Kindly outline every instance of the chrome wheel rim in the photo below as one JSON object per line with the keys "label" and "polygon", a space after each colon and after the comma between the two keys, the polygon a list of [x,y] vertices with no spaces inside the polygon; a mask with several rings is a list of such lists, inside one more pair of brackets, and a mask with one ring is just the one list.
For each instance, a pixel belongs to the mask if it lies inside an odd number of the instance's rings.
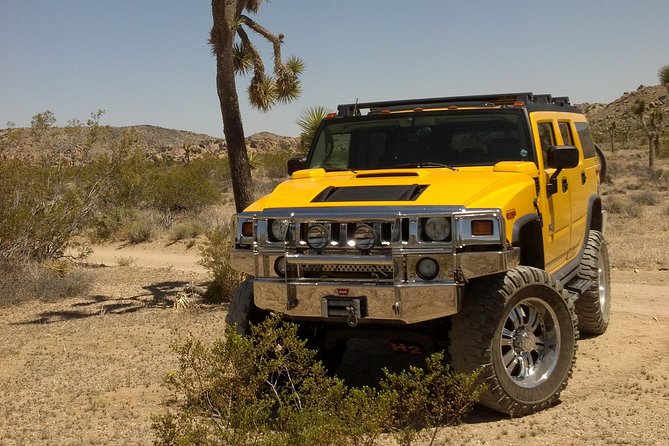
{"label": "chrome wheel rim", "polygon": [[555,312],[545,301],[537,298],[528,298],[521,301],[510,310],[503,322],[500,339],[500,353],[503,366],[507,375],[518,385],[525,388],[532,388],[538,386],[548,379],[558,362],[560,347],[560,329]]}
{"label": "chrome wheel rim", "polygon": [[608,281],[607,272],[603,258],[600,252],[598,264],[598,289],[599,303],[603,320],[607,323],[609,319],[610,307],[610,303],[608,285]]}

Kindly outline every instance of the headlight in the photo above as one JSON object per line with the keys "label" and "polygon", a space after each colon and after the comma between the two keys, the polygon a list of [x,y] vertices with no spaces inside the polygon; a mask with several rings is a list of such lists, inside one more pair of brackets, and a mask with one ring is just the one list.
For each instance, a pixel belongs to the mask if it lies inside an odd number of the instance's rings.
{"label": "headlight", "polygon": [[271,220],[270,227],[270,233],[272,241],[283,241],[285,240],[288,227],[289,223],[288,221],[279,219]]}
{"label": "headlight", "polygon": [[307,231],[307,242],[310,247],[316,249],[321,249],[325,247],[328,242],[328,232],[325,226],[321,224],[314,224],[310,225]]}
{"label": "headlight", "polygon": [[441,241],[445,240],[449,237],[451,229],[450,224],[448,219],[443,217],[430,217],[425,220],[423,225],[424,233],[430,240],[435,241]]}

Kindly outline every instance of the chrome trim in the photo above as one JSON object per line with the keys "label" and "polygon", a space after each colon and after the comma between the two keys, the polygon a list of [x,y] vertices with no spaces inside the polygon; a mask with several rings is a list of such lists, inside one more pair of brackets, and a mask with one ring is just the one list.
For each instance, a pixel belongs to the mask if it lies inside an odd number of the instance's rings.
{"label": "chrome trim", "polygon": [[520,248],[515,247],[511,250],[487,252],[467,252],[459,253],[455,256],[456,260],[456,268],[460,270],[468,280],[474,278],[505,271],[512,269],[519,265],[520,261]]}
{"label": "chrome trim", "polygon": [[[459,309],[458,287],[454,282],[440,281],[417,284],[404,284],[399,286],[375,284],[363,285],[356,283],[285,282],[280,280],[263,278],[254,280],[254,303],[260,308],[285,314],[292,317],[325,319],[322,310],[322,298],[328,296],[342,298],[366,297],[367,315],[360,322],[396,321],[406,323],[415,323],[452,315],[457,313]],[[293,298],[289,309],[287,303],[287,294]],[[345,288],[346,296],[341,295]]]}
{"label": "chrome trim", "polygon": [[238,271],[251,275],[256,275],[256,267],[255,262],[258,257],[251,250],[231,249],[231,264],[232,268]]}
{"label": "chrome trim", "polygon": [[392,256],[373,255],[314,255],[292,254],[287,254],[286,257],[288,263],[298,265],[338,265],[342,264],[359,265],[375,264],[380,265],[393,265],[393,260]]}
{"label": "chrome trim", "polygon": [[385,220],[396,219],[402,217],[424,217],[448,215],[467,210],[462,206],[408,206],[404,207],[392,206],[339,206],[335,207],[301,208],[271,208],[255,213],[242,213],[257,218],[280,218],[305,220],[334,221],[344,220],[354,222],[365,220],[375,220],[380,219]]}
{"label": "chrome trim", "polygon": [[[478,209],[470,211],[465,211],[453,214],[452,218],[455,227],[453,237],[453,243],[458,249],[468,245],[476,245],[505,244],[505,233],[506,235],[505,223],[500,209]],[[471,222],[474,220],[493,220],[493,234],[489,236],[480,236],[472,235],[471,230]]]}

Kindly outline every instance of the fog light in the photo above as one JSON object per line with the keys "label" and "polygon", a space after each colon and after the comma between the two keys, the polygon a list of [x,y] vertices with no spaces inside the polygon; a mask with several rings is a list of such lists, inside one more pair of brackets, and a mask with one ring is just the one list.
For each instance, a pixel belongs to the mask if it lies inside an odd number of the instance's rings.
{"label": "fog light", "polygon": [[423,258],[417,263],[416,268],[416,272],[421,279],[426,280],[432,280],[436,278],[439,273],[439,266],[436,260],[429,258]]}
{"label": "fog light", "polygon": [[309,227],[307,231],[307,242],[310,247],[316,249],[322,249],[327,245],[328,241],[328,232],[326,227],[321,224],[314,224]]}
{"label": "fog light", "polygon": [[357,248],[364,251],[371,249],[374,245],[376,239],[374,230],[371,226],[363,224],[357,227],[353,235],[354,243]]}
{"label": "fog light", "polygon": [[284,256],[281,256],[276,259],[274,263],[274,270],[277,275],[282,278],[286,276],[286,260]]}

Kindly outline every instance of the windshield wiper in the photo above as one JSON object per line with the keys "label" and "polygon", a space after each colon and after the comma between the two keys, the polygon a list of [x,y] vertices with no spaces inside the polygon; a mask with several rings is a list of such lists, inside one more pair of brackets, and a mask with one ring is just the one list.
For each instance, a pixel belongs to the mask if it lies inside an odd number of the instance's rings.
{"label": "windshield wiper", "polygon": [[446,164],[435,162],[416,162],[412,163],[406,163],[397,165],[392,168],[431,168],[429,167],[438,168],[447,168],[454,171],[458,170],[453,167]]}

